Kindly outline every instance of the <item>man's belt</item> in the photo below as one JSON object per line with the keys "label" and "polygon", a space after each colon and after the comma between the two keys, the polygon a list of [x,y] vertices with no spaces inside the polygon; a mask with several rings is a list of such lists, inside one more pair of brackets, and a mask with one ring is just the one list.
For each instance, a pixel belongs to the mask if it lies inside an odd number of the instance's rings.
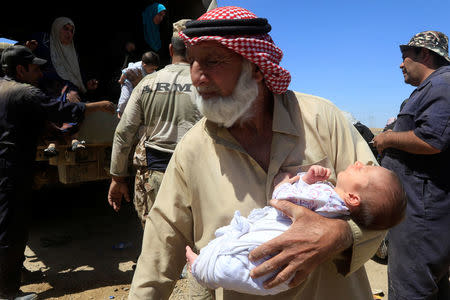
{"label": "man's belt", "polygon": [[147,166],[149,170],[154,170],[158,171],[165,172],[165,171],[170,160],[172,156],[172,154],[173,153],[160,151],[152,148],[146,148],[146,150]]}

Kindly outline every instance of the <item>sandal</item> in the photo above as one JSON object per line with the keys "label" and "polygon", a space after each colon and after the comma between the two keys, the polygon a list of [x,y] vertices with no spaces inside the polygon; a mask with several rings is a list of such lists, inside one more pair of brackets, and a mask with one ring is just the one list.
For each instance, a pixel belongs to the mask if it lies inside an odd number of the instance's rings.
{"label": "sandal", "polygon": [[85,143],[85,141],[84,140],[82,141],[76,141],[72,143],[72,145],[71,150],[75,152],[76,151],[81,149],[85,149],[86,148]]}
{"label": "sandal", "polygon": [[44,156],[50,158],[50,157],[54,157],[58,155],[58,152],[55,147],[51,146],[50,146],[45,149],[44,150]]}

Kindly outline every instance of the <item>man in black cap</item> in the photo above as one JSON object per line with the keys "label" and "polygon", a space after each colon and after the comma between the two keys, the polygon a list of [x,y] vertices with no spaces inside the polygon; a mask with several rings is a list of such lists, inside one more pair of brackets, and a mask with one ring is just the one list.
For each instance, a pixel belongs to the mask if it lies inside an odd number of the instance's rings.
{"label": "man in black cap", "polygon": [[405,221],[389,231],[388,257],[389,299],[449,299],[450,233],[450,182],[448,178],[448,169],[450,162],[450,60],[448,52],[448,37],[442,33],[435,31],[425,31],[415,35],[408,44],[400,46],[403,60],[400,66],[406,83],[417,87],[402,108],[392,131],[386,131],[375,137],[374,144],[380,153],[384,152],[382,166],[392,170],[398,175],[403,184],[408,197]]}
{"label": "man in black cap", "polygon": [[85,112],[96,111],[103,111],[114,113],[114,105],[108,101],[104,101],[93,103],[65,103],[50,99],[36,87],[42,75],[40,68],[47,61],[36,57],[27,47],[16,45],[4,50],[1,57],[1,65],[6,76],[0,79],[0,300],[7,299],[28,300],[37,298],[36,293],[24,294],[19,291],[24,257],[24,252],[28,236],[29,205],[32,182],[32,166],[35,159],[38,140],[45,126],[45,121],[60,122],[79,122],[83,119]]}

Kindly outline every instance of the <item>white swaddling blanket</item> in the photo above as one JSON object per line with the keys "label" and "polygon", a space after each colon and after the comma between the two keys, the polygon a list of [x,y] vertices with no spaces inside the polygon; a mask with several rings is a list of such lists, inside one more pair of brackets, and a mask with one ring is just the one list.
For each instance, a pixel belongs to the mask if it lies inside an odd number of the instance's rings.
{"label": "white swaddling blanket", "polygon": [[[230,225],[219,228],[215,231],[216,238],[208,243],[201,251],[191,268],[192,273],[199,283],[211,289],[222,288],[248,294],[261,295],[273,295],[287,290],[291,278],[285,282],[271,289],[264,289],[263,282],[272,277],[275,273],[270,273],[256,279],[250,277],[249,271],[269,258],[263,259],[255,263],[250,262],[248,258],[249,253],[258,246],[278,236],[288,229],[293,222],[281,212],[270,206],[262,208],[254,209],[247,218],[240,215],[239,211],[236,211]],[[349,211],[344,202],[336,193],[333,186],[327,182],[319,182],[311,185],[304,182],[301,178],[305,173],[299,173],[300,180],[292,184],[285,183],[276,188],[273,193],[273,199],[285,199],[314,211],[326,217],[333,218],[349,215]]]}
{"label": "white swaddling blanket", "polygon": [[214,289],[220,287],[228,290],[232,290],[243,293],[259,295],[268,295],[277,294],[288,289],[288,284],[289,280],[271,289],[263,289],[263,282],[270,278],[274,274],[268,274],[256,279],[250,278],[250,270],[264,261],[265,259],[255,263],[249,261],[248,256],[250,251],[265,242],[276,237],[288,229],[291,224],[291,219],[282,216],[274,207],[266,207],[252,210],[248,218],[242,217],[237,210],[229,226],[220,227],[216,232],[216,238],[203,248],[191,268],[192,273],[198,282],[209,288]]}

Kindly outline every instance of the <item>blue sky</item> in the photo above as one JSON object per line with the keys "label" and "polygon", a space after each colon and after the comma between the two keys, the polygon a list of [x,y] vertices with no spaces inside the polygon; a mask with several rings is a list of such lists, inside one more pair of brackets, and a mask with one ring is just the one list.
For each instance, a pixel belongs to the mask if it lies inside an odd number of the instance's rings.
{"label": "blue sky", "polygon": [[259,17],[266,17],[272,26],[270,34],[275,42],[285,52],[281,65],[291,72],[292,80],[289,89],[328,98],[341,109],[351,112],[354,117],[370,127],[384,127],[387,119],[397,114],[402,101],[408,97],[415,88],[404,83],[400,68],[401,56],[398,45],[407,43],[414,34],[426,30],[438,30],[450,36],[450,0],[431,0],[425,1],[409,0],[371,0],[347,1],[317,0],[313,1],[291,0],[287,1],[251,0],[217,0],[219,6],[227,6],[231,5],[243,7],[255,13]]}

